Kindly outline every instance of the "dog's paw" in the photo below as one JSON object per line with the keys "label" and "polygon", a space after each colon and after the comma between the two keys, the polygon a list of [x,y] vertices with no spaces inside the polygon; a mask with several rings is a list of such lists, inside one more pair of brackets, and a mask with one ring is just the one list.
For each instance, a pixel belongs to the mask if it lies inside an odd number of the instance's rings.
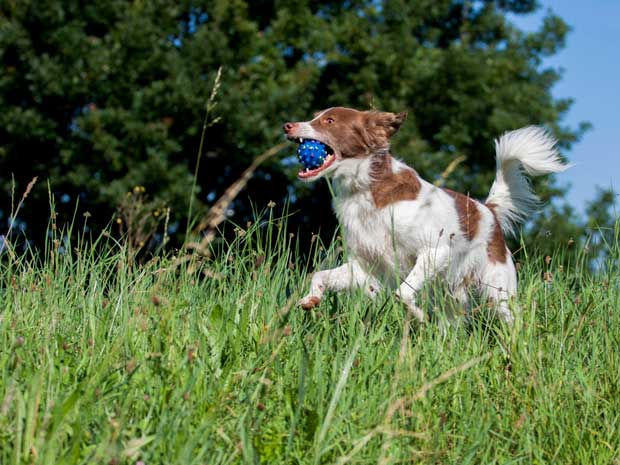
{"label": "dog's paw", "polygon": [[368,286],[366,290],[367,295],[371,297],[371,298],[375,298],[378,294],[379,296],[379,287],[371,284],[371,285]]}
{"label": "dog's paw", "polygon": [[302,307],[305,310],[310,310],[315,307],[319,305],[321,301],[320,297],[310,295],[305,297],[298,302],[298,305]]}

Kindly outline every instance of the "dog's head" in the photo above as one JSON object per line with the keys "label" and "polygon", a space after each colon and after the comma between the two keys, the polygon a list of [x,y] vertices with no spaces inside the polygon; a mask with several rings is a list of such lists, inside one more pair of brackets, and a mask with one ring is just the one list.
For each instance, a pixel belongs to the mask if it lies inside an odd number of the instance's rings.
{"label": "dog's head", "polygon": [[363,159],[377,153],[389,151],[389,140],[398,130],[407,117],[407,112],[396,113],[373,111],[361,111],[340,107],[335,107],[316,113],[311,121],[301,122],[288,122],[283,125],[283,129],[287,138],[298,143],[306,139],[318,140],[327,146],[327,156],[320,167],[313,169],[302,169],[298,174],[298,178],[305,181],[312,181],[321,177],[337,171],[341,165],[351,161]]}

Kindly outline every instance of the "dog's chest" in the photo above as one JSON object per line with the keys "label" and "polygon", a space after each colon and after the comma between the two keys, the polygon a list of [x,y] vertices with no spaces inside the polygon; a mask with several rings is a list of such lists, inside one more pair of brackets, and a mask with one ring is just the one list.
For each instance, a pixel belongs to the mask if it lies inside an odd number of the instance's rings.
{"label": "dog's chest", "polygon": [[366,269],[376,275],[393,275],[395,272],[399,274],[409,269],[415,259],[404,247],[400,246],[402,239],[389,209],[377,209],[369,195],[360,194],[342,199],[335,198],[334,207],[337,215],[344,229],[346,245],[349,250],[362,265]]}

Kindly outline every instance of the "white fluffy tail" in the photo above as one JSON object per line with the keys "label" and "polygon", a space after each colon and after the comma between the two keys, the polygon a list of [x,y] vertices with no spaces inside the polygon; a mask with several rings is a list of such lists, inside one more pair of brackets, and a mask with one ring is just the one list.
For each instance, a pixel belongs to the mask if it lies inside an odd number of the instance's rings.
{"label": "white fluffy tail", "polygon": [[518,225],[524,221],[539,205],[540,201],[531,188],[529,179],[524,175],[536,176],[563,171],[571,166],[562,163],[556,148],[557,141],[541,127],[531,126],[505,133],[500,139],[495,141],[497,170],[495,180],[485,203],[494,205],[494,210],[504,234],[516,234]]}

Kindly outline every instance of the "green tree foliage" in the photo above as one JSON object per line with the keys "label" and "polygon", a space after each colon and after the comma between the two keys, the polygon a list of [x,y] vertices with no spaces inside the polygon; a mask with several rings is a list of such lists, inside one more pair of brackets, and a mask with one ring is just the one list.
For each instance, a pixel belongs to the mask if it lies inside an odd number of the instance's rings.
{"label": "green tree foliage", "polygon": [[[614,248],[618,234],[618,219],[620,213],[617,209],[617,202],[618,194],[612,190],[598,188],[594,199],[588,202],[585,213],[585,218],[581,218],[570,205],[552,205],[541,213],[529,227],[527,237],[535,252],[542,257],[553,256],[559,246],[567,246],[578,250],[582,250],[589,255],[590,264],[595,269],[601,269],[606,267],[608,259],[615,254],[609,252]],[[569,257],[564,257],[563,261],[567,262]]]}
{"label": "green tree foliage", "polygon": [[[204,158],[199,175],[195,211],[202,214],[257,154],[280,140],[283,121],[308,118],[314,110],[335,105],[410,111],[410,118],[394,142],[394,153],[413,165],[425,178],[433,180],[459,155],[467,157],[447,181],[448,187],[484,198],[494,177],[493,139],[506,130],[530,124],[546,124],[567,148],[581,132],[561,125],[562,117],[570,106],[570,100],[552,98],[551,89],[560,76],[556,70],[541,68],[542,60],[563,46],[568,27],[560,18],[549,13],[538,32],[527,34],[512,26],[508,15],[533,12],[535,0],[299,1],[242,0],[174,1],[170,0],[81,2],[73,0],[3,0],[0,7],[0,163],[1,213],[8,217],[13,175],[18,193],[35,174],[41,179],[19,214],[31,239],[42,238],[49,214],[47,179],[62,219],[70,217],[79,198],[79,211],[90,211],[90,224],[98,229],[109,221],[122,196],[136,185],[145,186],[147,194],[171,207],[171,225],[184,229],[204,110],[217,68],[224,69],[216,112],[220,121],[207,129]],[[329,211],[329,193],[325,184],[310,187],[294,182],[296,166],[282,157],[264,166],[233,206],[233,218],[243,223],[251,214],[249,198],[260,207],[273,199],[280,205],[289,194],[297,214],[293,219],[307,231],[332,230],[335,221]],[[545,198],[563,193],[540,181]]]}

